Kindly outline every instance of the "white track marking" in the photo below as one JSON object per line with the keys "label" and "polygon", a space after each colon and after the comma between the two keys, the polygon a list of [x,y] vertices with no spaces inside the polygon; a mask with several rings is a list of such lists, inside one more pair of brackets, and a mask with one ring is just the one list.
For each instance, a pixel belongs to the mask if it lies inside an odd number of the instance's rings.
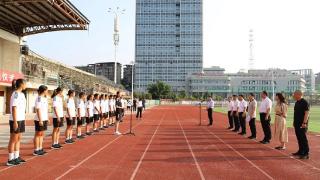
{"label": "white track marking", "polygon": [[164,114],[160,121],[150,140],[146,148],[145,148],[144,152],[141,157],[137,165],[130,178],[130,180],[133,180],[135,177],[140,167],[147,152],[154,138],[154,137],[156,134],[165,116]]}
{"label": "white track marking", "polygon": [[[214,136],[221,142],[227,146],[241,157],[251,164],[251,165],[257,169],[262,173],[269,179],[273,179],[271,180],[275,179],[269,174],[263,170],[254,163],[247,158],[245,156],[235,149],[230,145],[223,140],[218,136],[212,132],[207,129],[206,130],[206,131]],[[205,129],[204,127],[203,129]]]}
{"label": "white track marking", "polygon": [[182,126],[180,120],[176,114],[175,112],[175,117],[177,118],[181,129],[183,133],[184,137],[186,141],[191,154],[195,162],[196,166],[201,178],[201,180],[205,180],[205,178],[198,162],[196,157],[195,156],[191,146],[188,139]]}
{"label": "white track marking", "polygon": [[[266,147],[267,147],[275,152],[279,153],[283,155],[284,155],[290,159],[296,160],[297,161],[309,167],[310,167],[315,170],[320,171],[320,168],[317,167],[303,161],[299,159],[297,159],[291,156],[286,153],[282,152],[278,150],[276,150],[273,148],[267,145],[263,144],[262,145]],[[259,143],[258,140],[254,140],[254,141]],[[222,127],[221,125],[220,127]],[[318,136],[320,136],[319,134]],[[313,162],[315,162],[314,160]]]}
{"label": "white track marking", "polygon": [[[10,166],[0,170],[0,172],[2,172],[14,167],[24,166],[23,165],[22,163],[21,165],[15,166]],[[31,157],[25,160],[28,161],[34,159],[38,157],[41,157],[39,156],[35,156]],[[52,149],[51,149],[47,151],[48,153],[54,150]]]}
{"label": "white track marking", "polygon": [[[122,137],[124,136],[118,136],[118,137],[111,141],[109,143],[102,147],[98,150],[86,158],[82,160],[82,161],[75,165],[67,171],[55,179],[57,180],[61,179],[71,172],[72,171],[77,168],[90,159],[109,146],[114,142],[118,140]],[[143,122],[145,121],[141,121],[133,127],[133,129],[135,128]]]}

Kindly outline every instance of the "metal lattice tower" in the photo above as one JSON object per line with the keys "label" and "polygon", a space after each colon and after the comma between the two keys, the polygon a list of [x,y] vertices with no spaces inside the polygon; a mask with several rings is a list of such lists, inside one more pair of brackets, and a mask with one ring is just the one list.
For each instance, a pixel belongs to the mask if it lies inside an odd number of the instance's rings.
{"label": "metal lattice tower", "polygon": [[249,32],[249,52],[250,50],[249,59],[248,68],[249,70],[254,69],[255,62],[253,61],[255,61],[254,56],[254,33],[253,29],[250,29]]}

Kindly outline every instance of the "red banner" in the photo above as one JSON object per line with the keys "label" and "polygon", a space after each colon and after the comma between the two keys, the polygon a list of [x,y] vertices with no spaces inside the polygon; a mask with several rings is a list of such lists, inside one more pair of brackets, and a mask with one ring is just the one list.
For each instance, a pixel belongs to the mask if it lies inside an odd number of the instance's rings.
{"label": "red banner", "polygon": [[8,71],[4,70],[0,70],[0,83],[10,84],[11,86],[12,81],[15,79],[23,78],[24,77],[22,73]]}

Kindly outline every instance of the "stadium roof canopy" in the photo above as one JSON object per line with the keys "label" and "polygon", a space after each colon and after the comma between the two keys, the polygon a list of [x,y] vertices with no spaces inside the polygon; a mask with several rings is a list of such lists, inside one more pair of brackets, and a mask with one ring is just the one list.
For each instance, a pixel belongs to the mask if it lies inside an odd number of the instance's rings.
{"label": "stadium roof canopy", "polygon": [[0,29],[7,31],[19,36],[23,36],[40,33],[53,31],[68,30],[87,30],[90,22],[78,9],[67,0],[0,0]]}

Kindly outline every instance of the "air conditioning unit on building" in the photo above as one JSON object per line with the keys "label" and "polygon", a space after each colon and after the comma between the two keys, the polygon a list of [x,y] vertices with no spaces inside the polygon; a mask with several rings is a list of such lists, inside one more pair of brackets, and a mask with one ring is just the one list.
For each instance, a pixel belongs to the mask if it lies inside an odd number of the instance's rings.
{"label": "air conditioning unit on building", "polygon": [[22,45],[21,48],[21,54],[25,55],[29,55],[29,47],[26,45]]}

